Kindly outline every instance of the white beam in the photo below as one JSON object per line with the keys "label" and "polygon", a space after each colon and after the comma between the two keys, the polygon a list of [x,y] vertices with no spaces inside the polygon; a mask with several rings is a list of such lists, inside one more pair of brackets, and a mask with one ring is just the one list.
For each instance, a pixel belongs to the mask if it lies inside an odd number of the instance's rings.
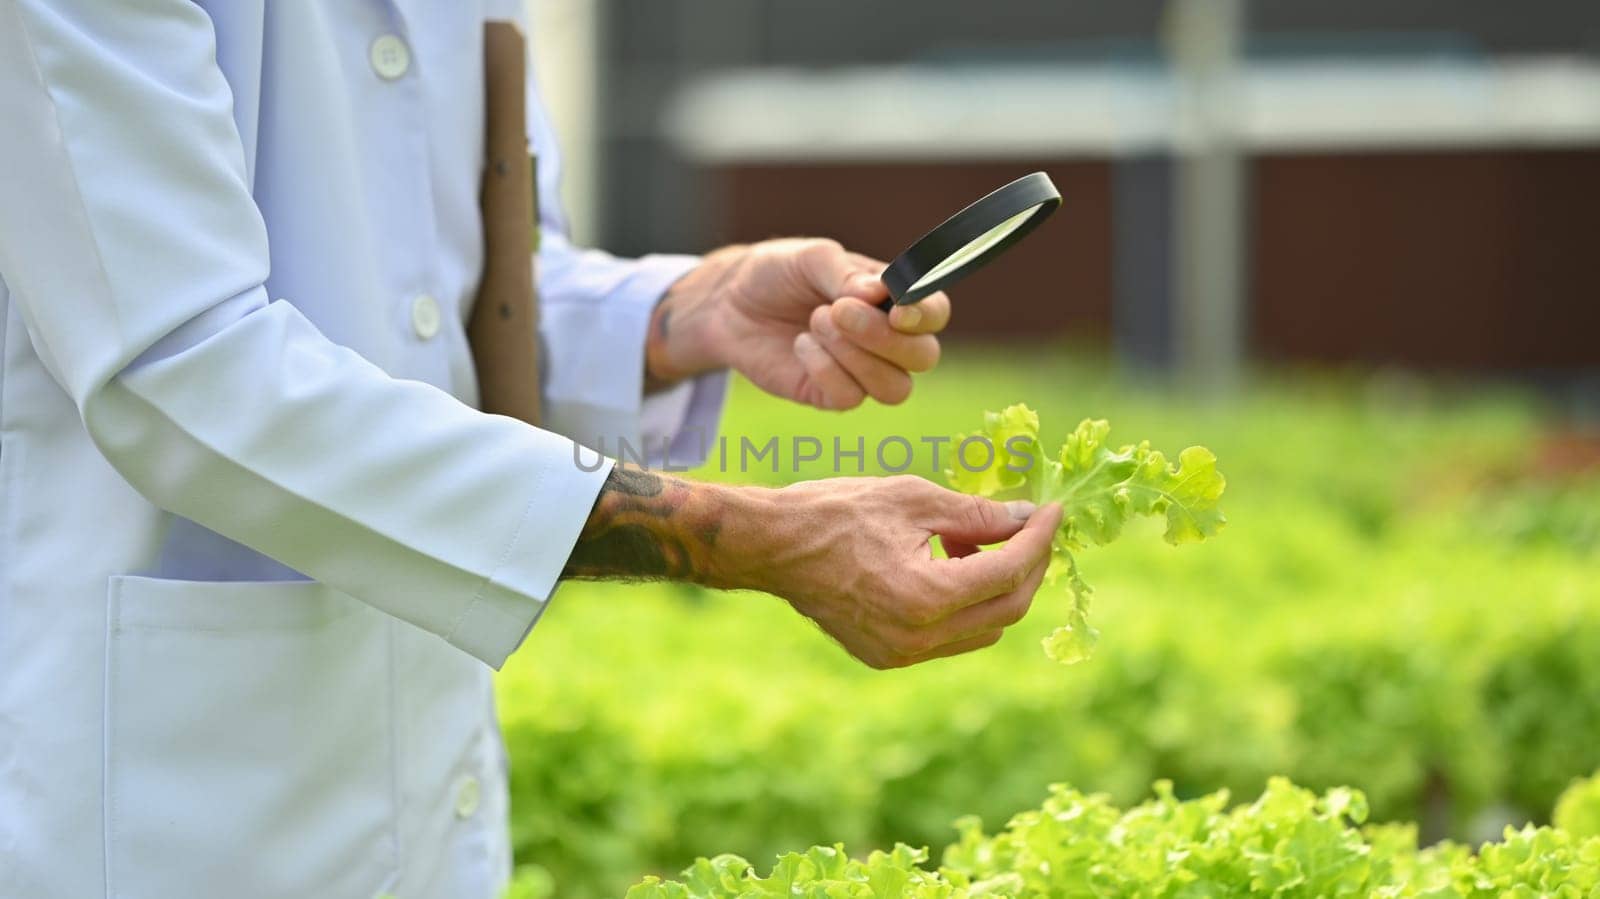
{"label": "white beam", "polygon": [[574,239],[581,245],[593,245],[601,229],[599,193],[599,112],[598,108],[599,0],[526,0],[532,29],[533,61],[539,78],[542,95],[561,143],[563,168],[562,192]]}
{"label": "white beam", "polygon": [[1172,0],[1168,7],[1168,48],[1178,83],[1174,218],[1176,359],[1185,376],[1203,390],[1225,389],[1235,383],[1242,367],[1246,322],[1246,295],[1244,276],[1246,179],[1239,138],[1242,97],[1239,60],[1244,0]]}

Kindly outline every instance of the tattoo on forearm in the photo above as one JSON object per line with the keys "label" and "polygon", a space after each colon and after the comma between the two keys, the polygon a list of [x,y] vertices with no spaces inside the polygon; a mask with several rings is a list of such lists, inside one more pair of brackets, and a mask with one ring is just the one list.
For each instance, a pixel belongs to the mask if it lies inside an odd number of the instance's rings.
{"label": "tattoo on forearm", "polygon": [[700,580],[706,575],[708,558],[720,531],[716,510],[696,501],[689,483],[620,464],[612,469],[562,574],[567,578],[591,578]]}

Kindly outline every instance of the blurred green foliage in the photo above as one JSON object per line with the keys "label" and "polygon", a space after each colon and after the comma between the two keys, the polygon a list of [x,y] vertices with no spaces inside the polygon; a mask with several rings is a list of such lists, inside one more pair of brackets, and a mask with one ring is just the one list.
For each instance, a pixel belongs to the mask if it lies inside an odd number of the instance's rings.
{"label": "blurred green foliage", "polygon": [[1579,838],[1600,837],[1600,771],[1593,776],[1575,780],[1558,799],[1553,816],[1553,825]]}
{"label": "blurred green foliage", "polygon": [[813,844],[944,846],[962,815],[997,828],[1059,781],[1128,805],[1161,778],[1182,798],[1224,789],[1255,796],[1278,773],[1318,791],[1347,783],[1366,792],[1375,821],[1420,821],[1424,837],[1487,838],[1507,823],[1542,820],[1571,778],[1600,768],[1600,586],[1594,549],[1600,514],[1596,481],[1545,474],[1523,476],[1542,434],[1537,404],[1512,392],[1455,392],[1425,383],[1339,376],[1277,377],[1223,402],[1122,383],[1061,353],[953,353],[904,406],[829,415],[774,402],[737,383],[723,428],[736,464],[739,437],[818,437],[824,458],[795,468],[786,449],[776,472],[701,470],[694,477],[772,484],[832,475],[832,438],[849,451],[863,438],[865,473],[876,473],[873,449],[886,435],[906,435],[919,451],[913,472],[938,479],[924,437],[968,432],[985,410],[1025,401],[1039,411],[1050,446],[1081,418],[1100,417],[1159,446],[1209,445],[1228,472],[1228,531],[1206,546],[1175,549],[1156,539],[1128,540],[1093,552],[1100,645],[1092,661],[1064,669],[1038,652],[1039,640],[1063,619],[1065,594],[1040,595],[1035,612],[993,649],[904,671],[874,672],[859,665],[774,598],[662,585],[568,584],[499,680],[504,733],[512,756],[513,830],[517,859],[547,883],[524,896],[618,897],[643,874],[680,871],[697,857],[731,853],[760,860]]}

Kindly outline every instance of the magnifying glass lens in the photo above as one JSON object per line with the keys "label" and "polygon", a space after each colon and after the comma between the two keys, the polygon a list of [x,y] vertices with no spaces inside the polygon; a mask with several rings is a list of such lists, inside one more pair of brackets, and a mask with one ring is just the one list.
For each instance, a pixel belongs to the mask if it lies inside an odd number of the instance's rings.
{"label": "magnifying glass lens", "polygon": [[948,287],[991,261],[1022,239],[1061,205],[1061,194],[1045,173],[1037,172],[1011,182],[971,204],[928,233],[894,259],[880,276],[889,290],[889,297],[879,306],[887,311],[895,304],[913,303]]}
{"label": "magnifying glass lens", "polygon": [[911,286],[913,291],[917,290],[960,269],[999,243],[1029,220],[1039,210],[1037,205],[1013,216],[951,254]]}

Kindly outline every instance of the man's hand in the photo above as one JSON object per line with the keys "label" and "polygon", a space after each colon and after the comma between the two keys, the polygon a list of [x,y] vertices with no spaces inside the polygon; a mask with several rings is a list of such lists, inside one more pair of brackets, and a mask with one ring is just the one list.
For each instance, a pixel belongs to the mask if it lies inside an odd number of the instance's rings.
{"label": "man's hand", "polygon": [[[802,483],[778,490],[701,484],[618,466],[606,485],[567,565],[567,577],[686,580],[721,588],[752,588],[779,595],[820,625],[853,655],[875,668],[899,667],[989,646],[1027,611],[1049,564],[1051,539],[1062,518],[1059,505],[1035,509],[1025,503],[1005,504],[949,491],[915,477],[833,479]],[[949,558],[934,558],[930,540],[939,535]],[[1002,541],[1004,547],[982,552],[977,547]]]}
{"label": "man's hand", "polygon": [[852,409],[869,396],[890,405],[904,401],[912,390],[911,373],[931,370],[941,353],[936,335],[949,322],[950,302],[942,292],[886,314],[874,307],[889,296],[879,277],[886,264],[846,250],[835,241],[820,239],[786,239],[718,250],[673,287],[656,310],[646,348],[647,371],[653,384],[669,383],[714,368],[733,367],[769,393],[824,409]]}

